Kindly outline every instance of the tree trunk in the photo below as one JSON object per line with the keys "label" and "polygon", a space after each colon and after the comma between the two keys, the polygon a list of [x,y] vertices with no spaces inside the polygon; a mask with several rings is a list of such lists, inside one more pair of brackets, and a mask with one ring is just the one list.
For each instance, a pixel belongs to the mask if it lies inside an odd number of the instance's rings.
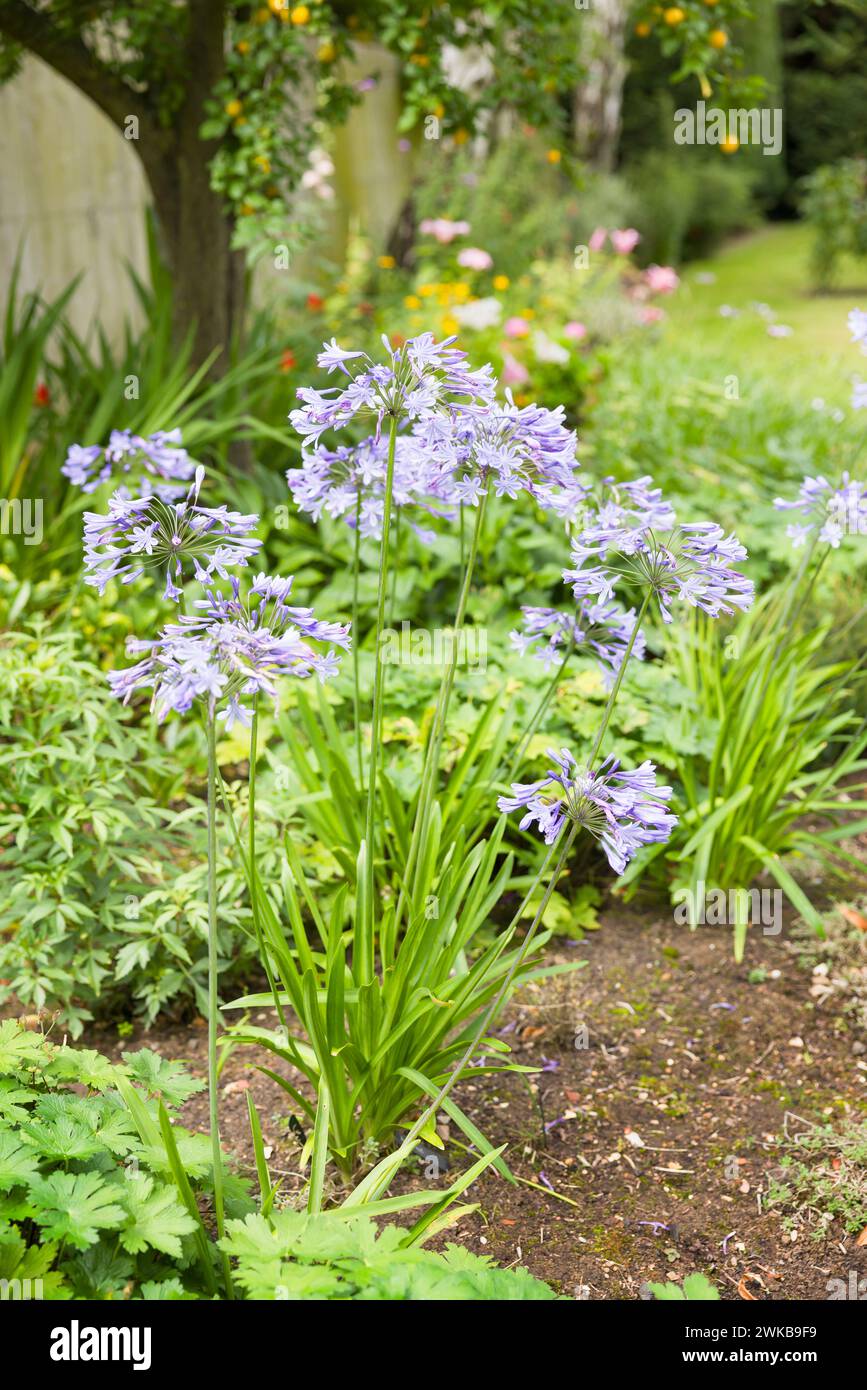
{"label": "tree trunk", "polygon": [[574,113],[574,131],[578,153],[599,171],[610,172],[615,166],[619,141],[623,88],[627,69],[624,55],[626,26],[629,10],[628,0],[596,0],[581,16],[580,37],[581,55],[586,67],[586,78],[575,94]]}
{"label": "tree trunk", "polygon": [[145,158],[144,162],[154,201],[161,252],[172,275],[174,292],[173,319],[178,346],[192,333],[192,361],[197,366],[218,350],[211,374],[219,376],[226,367],[233,342],[241,340],[245,294],[245,253],[231,250],[233,225],[220,196],[211,191],[208,164],[209,152],[194,131],[190,139],[183,140],[175,156]]}

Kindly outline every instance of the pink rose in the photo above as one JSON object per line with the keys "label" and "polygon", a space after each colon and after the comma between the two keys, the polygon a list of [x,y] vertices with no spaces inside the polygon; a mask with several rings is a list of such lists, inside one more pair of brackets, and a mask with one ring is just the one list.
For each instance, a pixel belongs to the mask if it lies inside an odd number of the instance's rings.
{"label": "pink rose", "polygon": [[638,231],[633,228],[619,230],[612,230],[611,235],[611,243],[617,255],[629,255],[641,239]]}
{"label": "pink rose", "polygon": [[639,317],[642,324],[648,325],[659,322],[665,318],[664,312],[660,307],[653,305],[647,305],[641,309]]}
{"label": "pink rose", "polygon": [[475,247],[463,248],[458,254],[457,261],[461,267],[477,271],[483,271],[491,269],[493,262],[491,255],[483,249]]}
{"label": "pink rose", "polygon": [[522,338],[527,336],[530,331],[530,325],[525,318],[514,316],[508,319],[504,326],[504,331],[507,337],[514,338]]}
{"label": "pink rose", "polygon": [[583,340],[587,335],[587,329],[585,325],[578,321],[568,321],[563,328],[563,335],[569,339],[576,342]]}
{"label": "pink rose", "polygon": [[674,291],[680,283],[678,275],[672,267],[652,264],[645,270],[644,275],[645,282],[652,293],[668,294]]}
{"label": "pink rose", "polygon": [[511,386],[525,385],[529,378],[529,373],[522,363],[507,352],[504,355],[504,364],[500,379],[504,385]]}
{"label": "pink rose", "polygon": [[592,234],[589,240],[589,249],[594,252],[601,250],[604,246],[608,235],[607,230],[603,227],[597,227]]}

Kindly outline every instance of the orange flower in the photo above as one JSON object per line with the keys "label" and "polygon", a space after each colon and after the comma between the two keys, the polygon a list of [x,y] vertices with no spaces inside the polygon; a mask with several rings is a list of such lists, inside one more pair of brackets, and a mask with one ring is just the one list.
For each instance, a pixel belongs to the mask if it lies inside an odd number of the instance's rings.
{"label": "orange flower", "polygon": [[294,369],[297,364],[296,358],[291,349],[286,349],[282,354],[280,360],[280,371],[285,373]]}
{"label": "orange flower", "polygon": [[50,393],[47,386],[43,383],[39,383],[36,387],[34,394],[34,405],[41,407],[45,407],[49,405],[51,400]]}
{"label": "orange flower", "polygon": [[739,142],[736,137],[730,136],[720,143],[720,148],[723,153],[728,154],[733,154],[739,149]]}
{"label": "orange flower", "polygon": [[546,157],[548,162],[555,165],[560,163],[562,156],[560,151],[552,148],[547,151]]}
{"label": "orange flower", "polygon": [[306,304],[308,309],[312,311],[317,311],[321,310],[324,304],[323,298],[317,294],[311,292],[307,297]]}
{"label": "orange flower", "polygon": [[729,41],[726,31],[719,29],[714,29],[709,35],[709,42],[713,48],[720,50],[726,47]]}
{"label": "orange flower", "polygon": [[672,27],[677,26],[685,20],[686,14],[684,10],[676,5],[665,9],[663,12],[663,16],[665,23]]}

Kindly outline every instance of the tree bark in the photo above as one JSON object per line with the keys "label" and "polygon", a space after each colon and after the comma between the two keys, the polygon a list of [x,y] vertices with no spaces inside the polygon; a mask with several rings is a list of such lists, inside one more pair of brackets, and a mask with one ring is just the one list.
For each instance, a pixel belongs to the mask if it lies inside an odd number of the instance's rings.
{"label": "tree bark", "polygon": [[625,34],[629,8],[628,0],[596,0],[581,16],[580,37],[581,55],[586,66],[586,78],[576,92],[574,104],[574,133],[578,153],[595,168],[609,173],[615,166],[619,144],[623,88],[626,75],[625,48]]}
{"label": "tree bark", "polygon": [[217,377],[227,366],[233,338],[240,338],[243,320],[245,277],[244,254],[230,250],[234,220],[210,185],[209,165],[218,143],[202,141],[198,132],[204,116],[204,105],[224,71],[225,0],[189,0],[186,45],[189,75],[183,101],[169,129],[160,124],[146,92],[135,91],[78,37],[58,33],[49,11],[41,12],[20,0],[0,0],[0,32],[46,63],[88,97],[123,131],[131,115],[138,120],[138,141],[132,142],[142,162],[154,200],[161,250],[174,280],[174,326],[178,344],[193,333],[192,360],[197,367],[218,349],[211,373]]}

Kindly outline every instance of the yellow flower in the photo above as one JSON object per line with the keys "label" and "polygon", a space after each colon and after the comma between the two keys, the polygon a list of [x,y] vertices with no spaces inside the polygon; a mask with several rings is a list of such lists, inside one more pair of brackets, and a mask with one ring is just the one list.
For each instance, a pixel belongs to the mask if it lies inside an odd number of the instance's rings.
{"label": "yellow flower", "polygon": [[292,23],[299,26],[306,24],[310,18],[310,11],[308,6],[303,4],[299,4],[290,11],[289,17]]}
{"label": "yellow flower", "polygon": [[636,23],[634,31],[637,37],[643,38],[648,37],[651,31],[651,26],[645,22],[641,22],[637,24]]}
{"label": "yellow flower", "polygon": [[259,8],[254,15],[254,22],[260,25],[267,23],[271,17],[270,11],[266,8]]}
{"label": "yellow flower", "polygon": [[709,42],[713,48],[720,50],[726,47],[729,41],[726,31],[719,29],[714,29],[709,35]]}
{"label": "yellow flower", "polygon": [[684,10],[676,5],[665,9],[663,12],[663,16],[665,23],[672,27],[679,25],[686,18],[686,14]]}
{"label": "yellow flower", "polygon": [[421,308],[422,301],[419,297],[411,293],[404,298],[404,304],[407,309],[414,310]]}
{"label": "yellow flower", "polygon": [[723,153],[728,154],[732,154],[738,150],[739,146],[739,142],[736,137],[730,136],[720,143],[720,148]]}
{"label": "yellow flower", "polygon": [[253,214],[255,210],[251,203],[245,202],[241,207],[240,211],[243,216],[249,216]]}
{"label": "yellow flower", "polygon": [[546,157],[548,162],[555,165],[560,163],[562,157],[560,151],[552,148],[547,151]]}
{"label": "yellow flower", "polygon": [[509,277],[503,274],[499,274],[494,277],[492,283],[495,290],[499,292],[505,291],[509,286],[510,282]]}
{"label": "yellow flower", "polygon": [[441,119],[445,113],[445,109],[442,103],[438,103],[433,109],[433,113],[437,118]]}
{"label": "yellow flower", "polygon": [[242,55],[246,55],[250,51],[250,46],[249,42],[245,40],[240,40],[236,46],[237,52]]}
{"label": "yellow flower", "polygon": [[254,157],[254,163],[266,174],[270,173],[271,169],[271,163],[267,156],[260,154]]}
{"label": "yellow flower", "polygon": [[452,292],[455,302],[460,303],[466,302],[470,295],[470,286],[463,282],[458,282],[452,286]]}
{"label": "yellow flower", "polygon": [[527,320],[531,320],[535,318],[535,310],[529,308],[520,311],[518,316]]}
{"label": "yellow flower", "polygon": [[451,336],[457,334],[460,328],[459,322],[451,315],[444,315],[441,320],[441,330],[445,336]]}
{"label": "yellow flower", "polygon": [[317,57],[320,62],[327,63],[332,62],[336,55],[336,47],[332,41],[326,40],[317,51]]}
{"label": "yellow flower", "polygon": [[268,8],[272,14],[284,17],[288,6],[288,0],[267,0]]}
{"label": "yellow flower", "polygon": [[454,132],[453,138],[455,145],[462,145],[466,143],[469,138],[469,133],[465,128],[460,128]]}
{"label": "yellow flower", "polygon": [[424,298],[427,298],[435,294],[437,290],[437,286],[431,283],[427,283],[420,286],[419,285],[418,294]]}
{"label": "yellow flower", "polygon": [[227,115],[233,118],[240,116],[243,110],[243,104],[238,98],[234,98],[227,102],[224,109]]}
{"label": "yellow flower", "polygon": [[395,258],[390,255],[382,255],[378,257],[378,266],[382,269],[391,269],[395,267],[396,263]]}
{"label": "yellow flower", "polygon": [[422,68],[429,66],[430,59],[426,54],[421,53],[417,54],[412,54],[409,59],[410,63]]}

